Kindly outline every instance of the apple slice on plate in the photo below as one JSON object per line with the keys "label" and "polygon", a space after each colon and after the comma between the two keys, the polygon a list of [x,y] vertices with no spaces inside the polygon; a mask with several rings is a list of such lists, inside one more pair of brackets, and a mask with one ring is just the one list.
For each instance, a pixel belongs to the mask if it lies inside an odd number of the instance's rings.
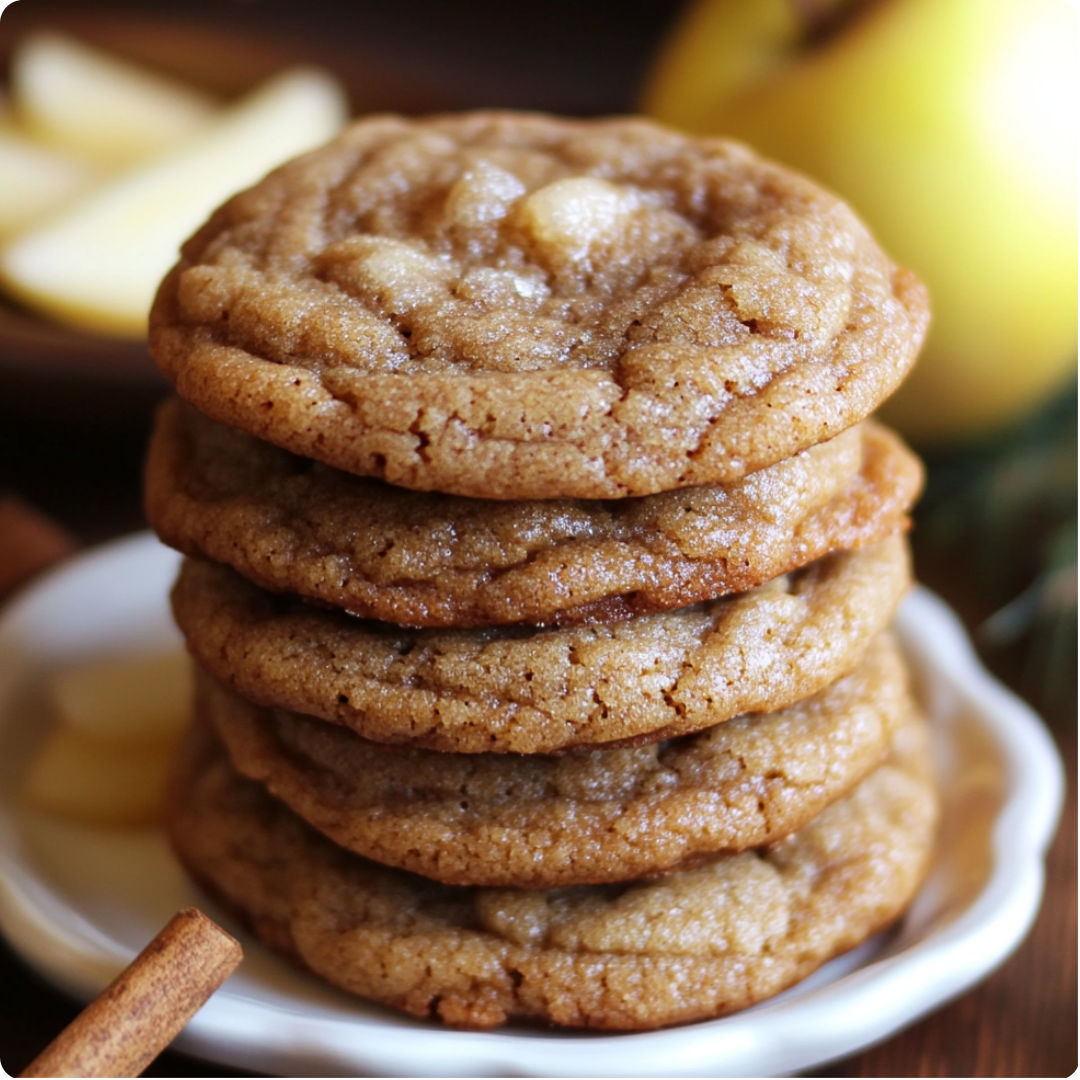
{"label": "apple slice on plate", "polygon": [[189,657],[182,649],[163,653],[92,661],[61,670],[49,681],[48,692],[59,723],[32,764],[26,779],[25,794],[30,804],[39,810],[84,822],[104,825],[133,826],[154,822],[159,811],[165,780],[173,753],[189,717],[193,690]]}
{"label": "apple slice on plate", "polygon": [[55,732],[30,770],[26,782],[25,795],[30,805],[41,811],[89,824],[116,826],[135,826],[151,824],[158,818],[163,793],[172,758],[174,743],[110,743],[70,728],[60,728]]}
{"label": "apple slice on plate", "polygon": [[50,317],[91,330],[139,339],[145,336],[147,315],[158,283],[178,257],[179,247],[227,197],[259,180],[265,173],[288,159],[331,138],[348,116],[344,91],[333,78],[315,69],[299,68],[278,75],[227,110],[203,134],[180,149],[98,188],[38,229],[23,234],[0,253],[0,279],[8,293]]}
{"label": "apple slice on plate", "polygon": [[91,738],[115,744],[171,742],[178,737],[188,718],[193,693],[190,656],[181,649],[157,654],[90,662],[62,670],[52,679],[50,695],[63,724]]}
{"label": "apple slice on plate", "polygon": [[210,97],[195,89],[119,59],[60,34],[42,31],[23,39],[13,53],[11,63],[11,96],[15,112],[31,137],[73,151],[107,168],[125,168],[169,151],[189,139],[211,121],[219,107]]}

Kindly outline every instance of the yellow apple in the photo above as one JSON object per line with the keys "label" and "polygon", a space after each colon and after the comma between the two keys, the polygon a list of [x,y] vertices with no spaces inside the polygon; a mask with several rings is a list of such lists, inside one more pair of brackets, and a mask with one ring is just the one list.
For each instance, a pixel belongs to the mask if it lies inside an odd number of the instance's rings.
{"label": "yellow apple", "polygon": [[179,150],[99,187],[39,228],[23,234],[0,252],[0,280],[7,292],[51,317],[92,330],[140,339],[145,336],[147,315],[158,283],[177,258],[180,245],[229,195],[254,183],[276,165],[334,136],[347,118],[344,91],[332,77],[314,69],[297,69],[276,77],[221,114],[218,120]]}
{"label": "yellow apple", "polygon": [[915,441],[945,441],[983,432],[1033,406],[1076,370],[1077,323],[1077,12],[1066,0],[883,0],[849,3],[833,0],[835,23],[809,32],[793,0],[698,0],[663,51],[643,98],[644,110],[679,127],[742,138],[766,154],[800,168],[848,198],[895,260],[919,272],[930,288],[935,319],[926,348],[913,374],[883,411]]}
{"label": "yellow apple", "polygon": [[13,109],[29,135],[70,152],[77,152],[105,167],[125,168],[175,148],[210,122],[218,107],[212,99],[191,87],[129,63],[60,34],[41,30],[22,39],[12,53],[10,78]]}

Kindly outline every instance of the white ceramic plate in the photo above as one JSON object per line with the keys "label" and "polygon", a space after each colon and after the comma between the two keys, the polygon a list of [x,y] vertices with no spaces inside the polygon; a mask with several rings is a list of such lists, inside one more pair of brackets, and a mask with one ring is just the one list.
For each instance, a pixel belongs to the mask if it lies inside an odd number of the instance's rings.
{"label": "white ceramic plate", "polygon": [[[1031,925],[1041,897],[1045,851],[1057,822],[1063,787],[1061,764],[1041,721],[980,667],[954,614],[933,595],[917,588],[904,604],[897,623],[922,698],[934,721],[944,800],[942,842],[931,875],[903,923],[774,1000],[724,1019],[654,1033],[602,1035],[516,1029],[482,1033],[454,1032],[346,998],[276,960],[242,932],[246,961],[182,1033],[176,1047],[226,1065],[291,1076],[770,1076],[798,1071],[855,1052],[932,1010],[987,974],[1015,948]],[[0,926],[15,948],[43,975],[78,997],[91,998],[105,986],[180,907],[195,902],[233,930],[237,929],[188,885],[157,830],[108,830],[52,820],[19,805],[20,777],[51,723],[42,697],[42,675],[72,661],[158,649],[177,639],[165,602],[178,558],[148,535],[137,535],[79,557],[48,576],[10,606],[0,624]]]}

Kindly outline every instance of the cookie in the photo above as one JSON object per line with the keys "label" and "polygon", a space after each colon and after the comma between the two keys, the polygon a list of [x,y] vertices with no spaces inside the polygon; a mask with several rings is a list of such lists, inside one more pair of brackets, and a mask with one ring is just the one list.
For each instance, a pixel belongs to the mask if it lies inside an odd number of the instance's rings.
{"label": "cookie", "polygon": [[885,628],[910,579],[906,541],[898,536],[858,551],[837,553],[747,593],[673,611],[608,624],[540,630],[515,626],[468,630],[412,630],[357,619],[263,592],[229,568],[186,559],[172,593],[173,613],[194,657],[220,680],[256,704],[280,707],[344,724],[368,739],[445,751],[538,753],[655,741],[702,729],[745,712],[772,711],[817,692],[857,665],[873,637]]}
{"label": "cookie", "polygon": [[421,119],[380,116],[359,121],[329,146],[292,162],[224,205],[188,243],[159,290],[150,318],[150,348],[161,370],[199,411],[305,457],[401,486],[490,499],[615,498],[735,480],[830,438],[863,419],[898,385],[915,358],[929,322],[925,290],[912,274],[894,267],[846,205],[802,176],[759,158],[740,143],[682,135],[644,119],[570,120],[514,113],[483,112]]}
{"label": "cookie", "polygon": [[913,897],[929,861],[937,806],[927,761],[925,724],[905,725],[897,734],[891,759],[799,833],[767,847],[714,858],[700,866],[647,882],[540,890],[451,887],[347,853],[308,827],[256,784],[238,777],[204,731],[195,731],[181,758],[169,798],[168,827],[176,851],[196,881],[248,922],[264,943],[352,994],[410,1013],[461,1027],[490,1028],[518,1018],[595,1029],[639,1030],[719,1016],[772,996],[893,921]]}
{"label": "cookie", "polygon": [[450,754],[374,744],[339,726],[250,704],[202,673],[199,688],[199,714],[214,726],[238,772],[257,781],[335,843],[366,857],[450,884],[539,887],[616,882],[662,873],[718,852],[755,848],[798,830],[885,759],[893,730],[913,715],[903,663],[893,642],[879,639],[857,670],[818,694],[778,712],[734,719],[692,735],[638,748],[603,750],[558,756]]}
{"label": "cookie", "polygon": [[161,539],[185,553],[227,564],[265,589],[295,593],[360,615],[408,626],[562,625],[623,619],[748,589],[833,551],[877,541],[901,528],[921,482],[921,466],[896,437],[871,421],[736,483],[693,488],[634,499],[501,502],[410,491],[310,462],[202,416],[173,400],[159,414],[146,465],[146,513]]}

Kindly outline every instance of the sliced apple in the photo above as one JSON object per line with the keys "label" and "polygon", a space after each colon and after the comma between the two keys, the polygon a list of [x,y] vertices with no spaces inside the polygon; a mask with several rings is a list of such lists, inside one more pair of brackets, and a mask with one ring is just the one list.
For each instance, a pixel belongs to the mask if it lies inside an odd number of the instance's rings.
{"label": "sliced apple", "polygon": [[195,89],[54,32],[40,31],[21,39],[11,58],[11,94],[14,110],[29,133],[49,143],[81,154],[105,167],[125,168],[167,152],[195,135],[213,119],[218,107],[212,98]]}
{"label": "sliced apple", "polygon": [[108,743],[149,743],[175,740],[190,714],[192,693],[190,661],[185,652],[177,650],[155,655],[93,662],[64,670],[53,679],[51,687],[52,697],[63,726]]}
{"label": "sliced apple", "polygon": [[39,809],[89,823],[115,825],[137,825],[152,822],[157,817],[169,764],[190,714],[192,693],[190,661],[184,652],[176,650],[165,653],[90,662],[66,669],[54,676],[48,689],[59,723],[28,773],[25,794],[29,804]]}
{"label": "sliced apple", "polygon": [[28,803],[37,809],[92,824],[131,826],[149,824],[157,820],[175,743],[117,743],[99,739],[80,731],[61,727],[56,731],[34,763],[27,777],[25,796]]}
{"label": "sliced apple", "polygon": [[34,226],[88,189],[98,178],[96,171],[82,160],[24,138],[6,126],[0,126],[0,238],[6,238]]}
{"label": "sliced apple", "polygon": [[344,123],[346,112],[344,91],[332,77],[313,69],[296,69],[274,78],[225,113],[205,134],[178,152],[101,187],[38,230],[31,231],[0,252],[0,280],[9,293],[53,318],[97,331],[135,338],[145,337],[147,314],[159,281],[175,261],[181,244],[228,196],[254,183],[272,168],[332,137]]}

